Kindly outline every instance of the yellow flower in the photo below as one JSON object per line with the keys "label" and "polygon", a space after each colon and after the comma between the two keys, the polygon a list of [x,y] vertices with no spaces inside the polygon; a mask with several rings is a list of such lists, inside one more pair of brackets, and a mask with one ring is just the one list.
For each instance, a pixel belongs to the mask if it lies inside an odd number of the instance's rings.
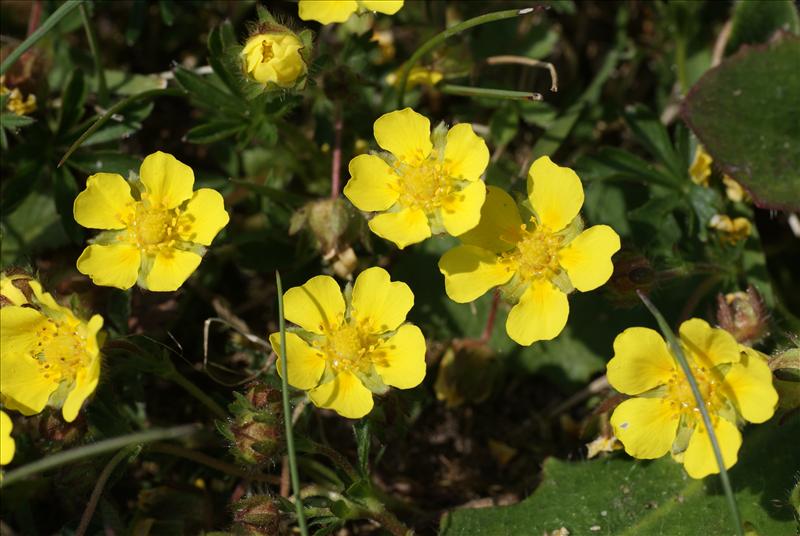
{"label": "yellow flower", "polygon": [[709,226],[719,232],[721,241],[728,244],[734,244],[747,238],[751,232],[751,225],[748,219],[743,217],[739,217],[732,219],[729,216],[716,214],[710,219]]}
{"label": "yellow flower", "polygon": [[90,276],[94,284],[127,289],[137,283],[143,288],[155,291],[174,291],[198,268],[206,248],[229,220],[221,195],[213,189],[203,188],[193,192],[194,177],[193,170],[170,155],[159,151],[146,157],[141,165],[139,181],[129,184],[120,174],[100,173],[88,177],[86,189],[75,198],[73,210],[75,220],[84,227],[103,230],[83,252],[77,262],[79,272]]}
{"label": "yellow flower", "polygon": [[[416,66],[411,69],[406,85],[406,89],[410,89],[414,87],[422,85],[427,86],[434,86],[440,82],[443,78],[443,73],[434,69],[422,66]],[[399,88],[399,78],[403,70],[402,67],[386,76],[386,83]]]}
{"label": "yellow flower", "polygon": [[489,154],[485,142],[473,132],[472,125],[461,123],[448,130],[442,125],[431,134],[429,119],[408,108],[386,114],[375,120],[374,135],[380,147],[392,154],[374,155],[359,155],[349,162],[350,178],[343,192],[358,209],[380,213],[370,220],[369,227],[375,234],[393,242],[401,249],[444,231],[455,237],[477,226],[486,194],[486,188],[480,177],[488,164]]}
{"label": "yellow flower", "polygon": [[731,201],[736,202],[746,201],[750,199],[747,193],[739,183],[727,175],[723,175],[722,180],[726,190],[726,195]]}
{"label": "yellow flower", "polygon": [[49,293],[44,292],[39,282],[31,279],[27,283],[31,293],[24,303],[4,306],[0,310],[0,397],[6,407],[30,415],[41,412],[45,406],[60,407],[65,420],[70,422],[75,419],[83,403],[94,391],[99,379],[101,358],[99,348],[98,335],[103,325],[103,317],[94,314],[88,322],[75,316],[71,310],[58,304]]}
{"label": "yellow flower", "polygon": [[390,15],[394,14],[403,7],[403,0],[300,0],[298,5],[300,18],[304,20],[315,20],[323,24],[339,23],[344,22],[353,14],[358,11],[373,11]]}
{"label": "yellow flower", "polygon": [[0,96],[7,95],[8,93],[8,99],[6,102],[6,109],[20,116],[33,113],[37,108],[35,95],[29,94],[26,99],[18,88],[10,89],[3,83],[5,78],[3,75],[0,79]]}
{"label": "yellow flower", "polygon": [[7,465],[12,461],[15,451],[15,442],[11,435],[13,424],[11,419],[4,411],[0,410],[0,465]]}
{"label": "yellow flower", "polygon": [[705,150],[703,146],[698,145],[695,152],[694,160],[690,167],[689,172],[692,181],[696,184],[707,187],[709,184],[709,178],[711,174],[711,166],[713,162],[712,158]]}
{"label": "yellow flower", "polygon": [[33,277],[23,273],[8,273],[4,272],[0,274],[0,307],[8,305],[24,305],[30,302],[28,298],[32,293],[32,289],[28,286]]}
{"label": "yellow flower", "polygon": [[561,332],[567,321],[569,310],[567,295],[574,289],[584,292],[596,289],[609,279],[613,271],[611,257],[620,247],[619,235],[607,225],[597,225],[584,230],[579,213],[584,197],[581,181],[573,170],[555,165],[548,157],[541,157],[534,162],[528,173],[528,205],[522,204],[522,216],[511,196],[499,188],[489,186],[479,226],[459,237],[463,244],[449,251],[439,260],[439,269],[445,277],[445,288],[449,297],[459,303],[472,302],[493,287],[500,287],[506,300],[514,304],[506,320],[506,331],[513,340],[522,345],[529,345],[536,341],[553,339]]}
{"label": "yellow flower", "polygon": [[[615,435],[623,444],[627,453],[637,458],[656,459],[670,452],[675,460],[683,464],[690,477],[699,479],[719,471],[706,429],[687,380],[661,336],[649,328],[633,327],[619,334],[614,343],[614,356],[607,366],[607,376],[610,384],[621,393],[634,396],[618,405],[610,419]],[[679,330],[680,342],[704,400],[727,468],[735,464],[742,437],[736,424],[742,420],[759,424],[768,420],[773,414],[778,398],[766,360],[759,352],[738,344],[725,330],[712,328],[702,319],[690,319],[682,324]]]}
{"label": "yellow flower", "polygon": [[[301,286],[289,289],[284,295],[285,318],[301,328],[286,333],[289,384],[308,393],[313,403],[319,407],[332,409],[344,417],[359,418],[370,412],[373,406],[373,393],[382,394],[391,386],[406,390],[419,385],[425,376],[425,338],[418,327],[405,322],[406,315],[413,305],[414,297],[408,286],[401,282],[391,282],[389,274],[382,268],[372,267],[359,274],[350,293],[346,292],[344,298],[334,278],[317,275]],[[275,352],[280,356],[280,333],[272,333],[269,339]],[[279,360],[278,371],[282,374],[283,365]]]}
{"label": "yellow flower", "polygon": [[265,32],[254,35],[248,39],[241,53],[241,58],[245,72],[256,81],[265,85],[272,83],[284,88],[293,86],[298,79],[307,73],[307,65],[300,53],[304,45],[298,37],[289,31],[281,31],[279,32]]}

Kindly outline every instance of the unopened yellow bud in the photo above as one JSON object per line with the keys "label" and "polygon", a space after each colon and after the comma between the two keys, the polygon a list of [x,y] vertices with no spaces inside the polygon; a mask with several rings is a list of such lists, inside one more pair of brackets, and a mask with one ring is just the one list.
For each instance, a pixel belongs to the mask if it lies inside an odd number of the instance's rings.
{"label": "unopened yellow bud", "polygon": [[272,83],[284,88],[293,86],[298,79],[307,73],[307,65],[300,52],[304,45],[296,35],[284,29],[280,31],[269,31],[253,35],[247,41],[241,53],[243,68],[249,77],[262,84],[266,85]]}

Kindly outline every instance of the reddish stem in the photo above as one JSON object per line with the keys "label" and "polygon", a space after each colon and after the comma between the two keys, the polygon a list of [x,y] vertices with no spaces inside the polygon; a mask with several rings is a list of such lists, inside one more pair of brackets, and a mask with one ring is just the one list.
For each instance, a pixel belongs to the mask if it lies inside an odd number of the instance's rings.
{"label": "reddish stem", "polygon": [[336,107],[334,127],[334,144],[332,156],[332,169],[331,174],[332,178],[331,191],[331,199],[337,199],[341,190],[341,175],[342,145],[343,117],[341,104],[337,103]]}
{"label": "reddish stem", "polygon": [[41,0],[35,0],[31,7],[27,29],[27,36],[31,35],[38,27],[41,18],[42,10]]}
{"label": "reddish stem", "polygon": [[481,337],[481,341],[486,342],[490,340],[493,331],[500,299],[500,294],[498,290],[495,290],[493,296],[491,307],[489,311],[486,324]]}

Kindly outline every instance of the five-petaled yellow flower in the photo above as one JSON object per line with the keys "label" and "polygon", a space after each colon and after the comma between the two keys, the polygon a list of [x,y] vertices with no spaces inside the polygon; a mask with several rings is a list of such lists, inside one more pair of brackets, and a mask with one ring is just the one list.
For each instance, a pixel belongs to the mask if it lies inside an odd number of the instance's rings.
{"label": "five-petaled yellow flower", "polygon": [[[618,405],[610,419],[615,435],[623,444],[627,453],[637,458],[650,459],[658,458],[670,452],[675,460],[682,464],[691,478],[701,478],[719,471],[705,426],[688,382],[661,336],[651,329],[636,327],[623,331],[614,342],[615,355],[606,367],[609,384],[622,393],[634,396]],[[743,421],[762,423],[772,416],[779,396],[772,384],[772,374],[763,356],[753,349],[738,344],[728,332],[710,327],[704,320],[690,319],[679,326],[680,343],[696,379],[720,446],[726,469],[735,464],[742,439],[737,425]]]}
{"label": "five-petaled yellow flower", "polygon": [[95,391],[100,375],[101,358],[98,339],[104,321],[100,315],[93,315],[88,322],[78,317],[69,309],[58,304],[49,293],[44,292],[39,282],[31,279],[17,280],[12,283],[3,275],[3,289],[26,289],[18,294],[4,291],[0,319],[0,397],[6,407],[28,415],[39,413],[48,405],[61,408],[64,419],[69,422],[75,419],[84,401]]}
{"label": "five-petaled yellow flower", "polygon": [[280,87],[292,87],[297,80],[307,72],[307,65],[300,52],[304,45],[298,37],[286,29],[285,31],[267,32],[259,33],[250,37],[245,44],[241,54],[244,71],[251,77],[258,82],[265,85],[273,83]]}
{"label": "five-petaled yellow flower", "polygon": [[366,11],[373,11],[390,15],[397,13],[403,6],[403,0],[300,0],[298,6],[300,18],[304,20],[315,20],[323,24],[339,23],[344,22],[359,10]]}
{"label": "five-petaled yellow flower", "polygon": [[94,284],[127,289],[137,283],[143,288],[155,291],[174,291],[197,269],[208,245],[229,220],[221,194],[212,189],[203,188],[193,192],[194,176],[192,169],[170,155],[159,151],[146,157],[141,165],[139,180],[131,184],[120,175],[107,173],[94,174],[88,178],[86,189],[75,198],[73,210],[75,220],[84,227],[103,230],[83,252],[77,262],[79,272],[90,276]]}
{"label": "five-petaled yellow flower", "polygon": [[534,162],[528,173],[528,204],[522,203],[520,212],[511,196],[499,188],[489,187],[480,222],[476,228],[460,236],[461,245],[447,252],[439,261],[439,269],[445,277],[446,292],[451,299],[460,303],[472,302],[493,287],[500,287],[505,299],[514,305],[507,318],[506,329],[509,336],[519,344],[526,345],[556,337],[565,326],[569,311],[567,294],[575,289],[584,292],[596,289],[609,279],[613,271],[611,257],[620,247],[620,240],[615,231],[606,225],[597,225],[584,230],[579,213],[584,197],[581,181],[573,170],[555,165],[548,157],[541,157]]}
{"label": "five-petaled yellow flower", "polygon": [[[373,406],[373,393],[382,394],[391,386],[403,389],[413,388],[421,383],[426,373],[425,355],[426,347],[424,336],[416,325],[405,323],[406,315],[413,305],[414,295],[404,282],[392,282],[388,273],[382,268],[372,267],[359,274],[350,293],[343,295],[334,279],[328,276],[316,276],[301,286],[289,289],[284,295],[285,317],[300,328],[286,332],[286,353],[288,364],[288,384],[307,391],[312,402],[319,407],[332,409],[344,417],[359,418],[370,412]],[[271,347],[280,355],[280,333],[270,334]],[[282,373],[282,361],[278,362],[278,370]]]}
{"label": "five-petaled yellow flower", "polygon": [[11,419],[4,411],[0,410],[0,465],[8,465],[12,460],[15,453],[15,442],[11,435],[13,424]]}
{"label": "five-petaled yellow flower", "polygon": [[486,194],[486,186],[480,179],[489,161],[488,149],[483,139],[476,135],[469,124],[458,124],[448,130],[442,125],[431,134],[430,123],[428,119],[409,108],[384,114],[374,122],[374,136],[379,146],[390,154],[356,156],[349,164],[350,179],[343,192],[358,209],[380,213],[369,221],[369,227],[376,234],[395,243],[400,249],[444,231],[455,237],[477,226]]}

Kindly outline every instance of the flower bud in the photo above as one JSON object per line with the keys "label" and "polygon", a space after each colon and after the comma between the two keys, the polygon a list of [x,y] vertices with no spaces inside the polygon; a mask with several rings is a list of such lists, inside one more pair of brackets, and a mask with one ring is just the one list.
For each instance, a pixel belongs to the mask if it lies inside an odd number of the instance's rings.
{"label": "flower bud", "polygon": [[732,334],[737,341],[743,344],[750,345],[758,342],[767,334],[768,324],[768,314],[764,306],[762,298],[756,289],[751,284],[745,292],[736,292],[725,295],[718,294],[717,322],[719,326]]}
{"label": "flower bud", "polygon": [[280,392],[261,383],[254,383],[248,389],[245,395],[234,393],[236,399],[228,408],[233,417],[226,423],[218,422],[218,429],[231,443],[230,450],[237,460],[246,465],[264,466],[272,462],[284,448],[283,427],[284,427]]}
{"label": "flower bud", "polygon": [[484,401],[491,393],[492,387],[497,370],[494,352],[485,342],[479,340],[465,339],[463,340],[454,340],[451,345],[445,352],[439,367],[434,387],[437,399],[444,402],[450,408],[457,407],[466,402],[478,403]]}
{"label": "flower bud", "polygon": [[249,497],[241,500],[233,505],[233,515],[234,525],[231,531],[234,535],[251,536],[274,536],[280,534],[281,513],[276,502],[271,496],[263,494]]}
{"label": "flower bud", "polygon": [[255,34],[248,38],[240,55],[244,72],[251,78],[266,87],[271,84],[284,88],[293,87],[307,72],[307,64],[303,52],[305,45],[298,36],[287,28],[276,24],[261,24]]}

